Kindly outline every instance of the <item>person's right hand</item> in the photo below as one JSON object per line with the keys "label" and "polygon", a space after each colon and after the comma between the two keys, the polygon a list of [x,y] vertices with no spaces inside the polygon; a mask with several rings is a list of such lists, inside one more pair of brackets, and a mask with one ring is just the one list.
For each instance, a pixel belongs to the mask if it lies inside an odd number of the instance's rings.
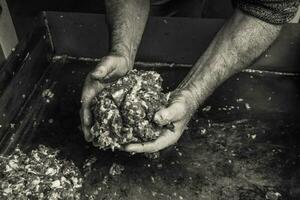
{"label": "person's right hand", "polygon": [[106,84],[119,78],[125,75],[128,71],[132,69],[132,64],[130,64],[129,59],[124,56],[114,55],[110,55],[103,57],[94,70],[87,75],[83,88],[81,100],[82,105],[80,113],[81,119],[82,128],[86,141],[90,142],[92,139],[90,131],[92,124],[92,114],[90,109],[90,105],[94,97],[104,88]]}

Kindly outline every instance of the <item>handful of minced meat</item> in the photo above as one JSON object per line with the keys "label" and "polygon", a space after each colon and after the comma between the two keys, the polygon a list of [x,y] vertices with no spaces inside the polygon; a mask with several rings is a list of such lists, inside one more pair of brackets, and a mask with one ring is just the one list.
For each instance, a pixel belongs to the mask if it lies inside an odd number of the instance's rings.
{"label": "handful of minced meat", "polygon": [[119,148],[124,144],[135,142],[142,142],[154,140],[161,134],[163,128],[173,129],[172,125],[168,125],[167,127],[160,127],[153,122],[154,114],[161,108],[167,106],[169,95],[162,92],[162,78],[157,72],[151,71],[143,71],[131,70],[128,74],[106,88],[95,97],[92,104],[92,109],[94,117],[94,123],[91,129],[91,133],[93,137],[93,144],[101,149],[111,148],[112,149]]}

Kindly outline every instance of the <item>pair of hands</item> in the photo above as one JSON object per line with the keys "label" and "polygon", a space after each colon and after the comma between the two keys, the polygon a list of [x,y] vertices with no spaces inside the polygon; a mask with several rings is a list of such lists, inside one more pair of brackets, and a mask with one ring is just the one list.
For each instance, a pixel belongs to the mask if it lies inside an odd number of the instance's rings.
{"label": "pair of hands", "polygon": [[[175,127],[174,132],[168,130],[164,130],[160,137],[153,141],[144,143],[135,143],[124,146],[123,150],[129,152],[141,153],[145,152],[149,153],[158,151],[176,143],[182,134],[194,111],[191,105],[194,105],[193,99],[190,92],[183,90],[177,90],[171,97],[171,101],[170,106],[159,111],[155,114],[154,119],[155,123],[162,126],[172,122]],[[95,70],[89,73],[86,78],[83,89],[81,103],[82,101],[81,116],[82,130],[83,130],[86,141],[90,142],[92,138],[90,133],[90,129],[92,125],[92,114],[90,110],[90,105],[92,100],[98,92],[99,93],[106,85],[106,84],[123,76],[132,68],[129,61],[126,57],[117,55],[108,55],[110,56],[103,57],[95,69]]]}

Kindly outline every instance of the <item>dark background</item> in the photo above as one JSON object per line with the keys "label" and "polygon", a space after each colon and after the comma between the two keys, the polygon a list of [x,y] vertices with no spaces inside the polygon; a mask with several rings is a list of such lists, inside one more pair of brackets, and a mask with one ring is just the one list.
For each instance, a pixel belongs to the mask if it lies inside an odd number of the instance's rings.
{"label": "dark background", "polygon": [[[21,39],[32,27],[33,21],[40,11],[53,11],[74,12],[97,13],[101,14],[105,14],[104,0],[52,0],[45,1],[37,0],[28,0],[24,1],[18,0],[8,0],[7,2],[14,22],[19,39]],[[231,14],[233,10],[231,0],[183,0],[158,0],[152,1],[151,12],[151,16],[161,16],[184,17],[218,18],[228,18]]]}

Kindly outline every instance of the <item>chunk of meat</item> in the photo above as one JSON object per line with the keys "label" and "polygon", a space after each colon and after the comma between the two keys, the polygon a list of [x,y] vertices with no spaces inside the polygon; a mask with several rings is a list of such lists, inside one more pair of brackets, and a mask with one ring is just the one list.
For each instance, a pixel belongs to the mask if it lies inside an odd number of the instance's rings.
{"label": "chunk of meat", "polygon": [[162,93],[162,78],[157,72],[151,71],[142,71],[132,70],[125,76],[112,84],[97,95],[93,100],[92,109],[94,117],[94,124],[91,129],[91,133],[93,137],[93,144],[101,149],[105,149],[109,148],[113,149],[122,147],[120,145],[136,142],[150,141],[157,138],[165,127],[160,127],[153,122],[154,114],[161,108],[167,106],[169,95]]}

